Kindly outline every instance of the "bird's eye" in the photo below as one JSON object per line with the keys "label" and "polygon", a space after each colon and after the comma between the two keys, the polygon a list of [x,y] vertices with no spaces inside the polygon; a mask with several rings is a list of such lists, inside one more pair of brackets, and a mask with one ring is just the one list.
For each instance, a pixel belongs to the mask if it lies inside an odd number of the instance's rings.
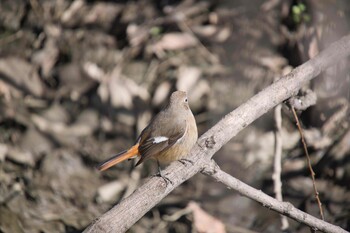
{"label": "bird's eye", "polygon": [[185,97],[184,102],[187,103],[188,101],[187,97],[186,99]]}

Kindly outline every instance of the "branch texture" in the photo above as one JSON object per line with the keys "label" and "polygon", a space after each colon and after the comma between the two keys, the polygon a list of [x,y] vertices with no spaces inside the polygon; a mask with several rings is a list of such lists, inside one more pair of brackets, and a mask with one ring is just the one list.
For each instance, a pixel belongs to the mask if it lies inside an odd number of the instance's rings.
{"label": "branch texture", "polygon": [[328,223],[302,211],[294,207],[291,203],[287,202],[283,202],[279,201],[260,191],[253,188],[241,181],[235,178],[221,170],[212,159],[212,162],[204,169],[203,173],[207,174],[211,176],[219,182],[220,182],[240,193],[240,194],[256,201],[263,205],[263,206],[289,217],[301,223],[303,223],[311,227],[315,233],[318,229],[323,232],[345,233],[348,232],[339,227]]}
{"label": "branch texture", "polygon": [[[147,181],[131,195],[123,200],[117,205],[93,222],[84,232],[88,233],[95,232],[124,232],[128,229],[175,188],[188,179],[203,169],[205,165],[209,163],[212,156],[225,144],[233,137],[248,125],[280,103],[294,95],[305,83],[317,76],[320,72],[348,56],[350,53],[350,35],[348,35],[333,44],[314,58],[308,61],[263,90],[254,96],[245,103],[227,115],[208,131],[200,137],[187,159],[195,161],[194,165],[184,165],[178,162],[173,163],[163,172],[172,182],[167,185],[162,178],[155,177]],[[328,233],[333,231],[324,230]],[[305,215],[301,215],[301,220]]]}

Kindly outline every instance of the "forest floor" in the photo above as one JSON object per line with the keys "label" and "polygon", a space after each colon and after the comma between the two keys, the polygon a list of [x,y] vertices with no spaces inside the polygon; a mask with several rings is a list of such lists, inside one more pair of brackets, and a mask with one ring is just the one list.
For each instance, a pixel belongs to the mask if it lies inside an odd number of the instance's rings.
{"label": "forest floor", "polygon": [[[132,161],[126,161],[105,172],[98,172],[95,166],[106,158],[132,145],[137,136],[166,102],[171,92],[177,89],[187,91],[191,108],[195,115],[200,135],[228,113],[278,78],[314,56],[350,31],[350,4],[345,1],[310,0],[306,1],[255,0],[247,1],[153,1],[141,0],[137,1],[29,0],[0,1],[0,233],[81,232],[95,219],[132,192],[157,170],[155,161],[148,161],[135,169]],[[350,230],[350,93],[349,58],[327,70],[300,91],[300,95],[312,89],[317,97],[317,103],[304,111],[298,112],[302,124],[316,177],[316,183],[327,221]],[[131,232],[279,232],[281,225],[279,215],[230,190],[206,176],[198,174],[175,190],[131,228]],[[222,169],[252,186],[274,197],[273,168],[275,141],[275,116],[272,110],[248,127],[223,147],[213,158]],[[283,143],[282,166],[282,194],[284,199],[303,211],[319,217],[319,211],[299,134],[292,113],[286,104],[281,104],[282,123],[281,136]],[[289,219],[289,232],[310,232],[309,228]]]}

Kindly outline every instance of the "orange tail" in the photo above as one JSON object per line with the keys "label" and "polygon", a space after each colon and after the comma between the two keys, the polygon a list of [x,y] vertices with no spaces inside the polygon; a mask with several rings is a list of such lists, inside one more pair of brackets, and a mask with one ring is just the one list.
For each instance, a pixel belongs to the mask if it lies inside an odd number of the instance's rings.
{"label": "orange tail", "polygon": [[99,171],[103,171],[125,160],[131,158],[139,153],[138,149],[139,145],[138,142],[137,144],[130,148],[129,150],[125,151],[122,152],[114,156],[103,162],[97,167]]}

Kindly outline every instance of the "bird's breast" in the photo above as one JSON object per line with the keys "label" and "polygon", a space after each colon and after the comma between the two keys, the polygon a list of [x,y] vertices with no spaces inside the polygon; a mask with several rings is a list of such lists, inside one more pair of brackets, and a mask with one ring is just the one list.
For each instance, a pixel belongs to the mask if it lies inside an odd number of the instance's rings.
{"label": "bird's breast", "polygon": [[196,123],[194,118],[192,114],[192,118],[189,118],[189,122],[187,122],[187,128],[185,133],[183,137],[178,140],[175,144],[168,149],[160,153],[156,156],[156,158],[159,162],[167,164],[172,162],[173,161],[179,160],[187,156],[196,142],[198,138],[198,135]]}

